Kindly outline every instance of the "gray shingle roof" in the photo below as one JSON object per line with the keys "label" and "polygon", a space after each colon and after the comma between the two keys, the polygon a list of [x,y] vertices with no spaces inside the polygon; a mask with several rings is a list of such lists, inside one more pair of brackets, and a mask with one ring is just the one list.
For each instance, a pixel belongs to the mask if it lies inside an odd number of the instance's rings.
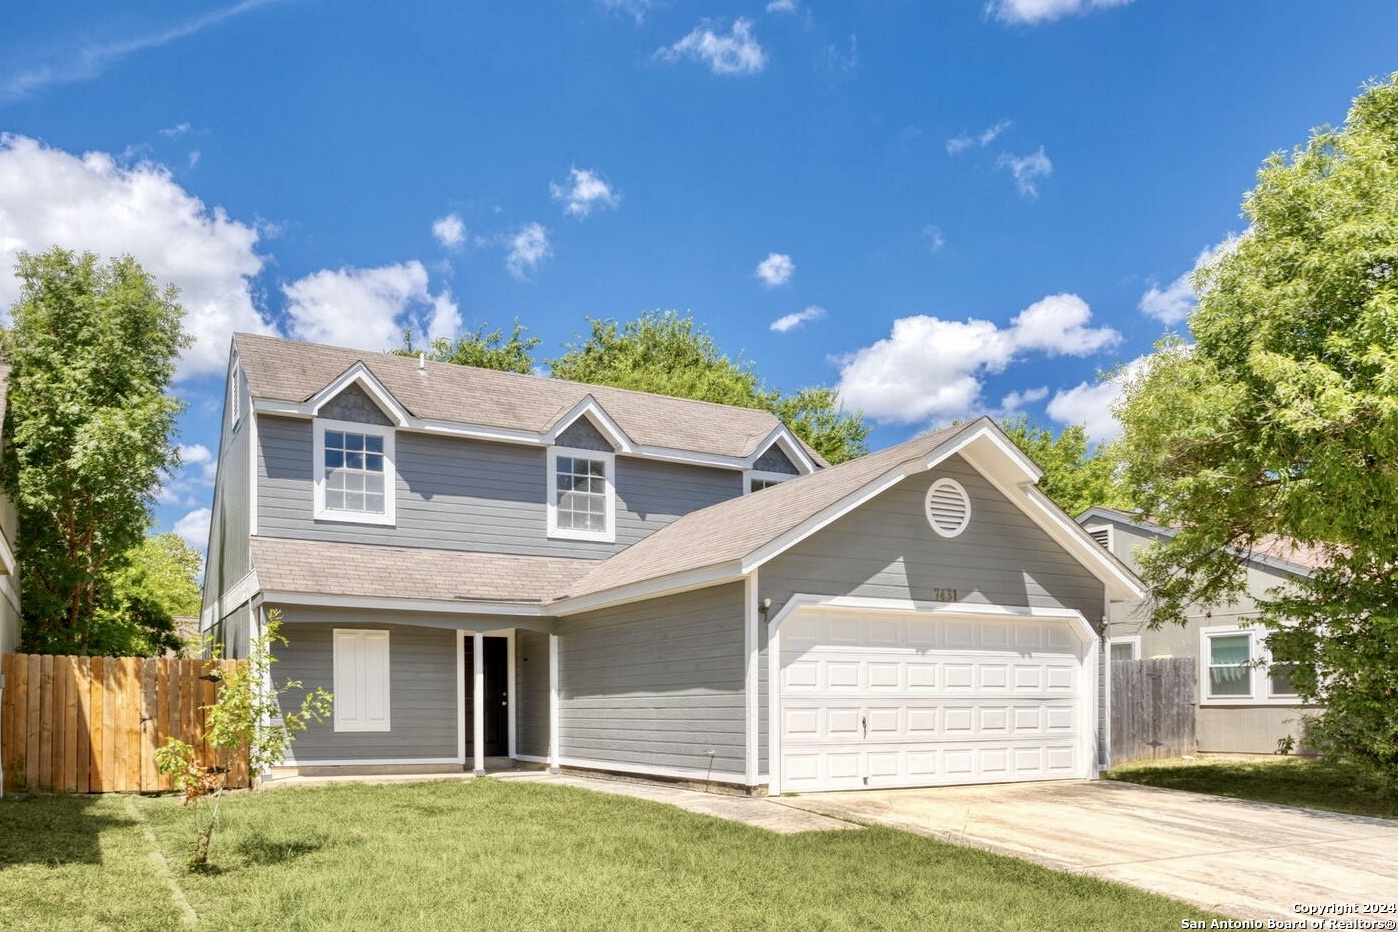
{"label": "gray shingle roof", "polygon": [[260,588],[268,591],[339,596],[462,601],[541,602],[570,583],[595,565],[596,561],[314,541],[254,536],[250,540]]}
{"label": "gray shingle roof", "polygon": [[561,590],[560,597],[581,597],[690,570],[714,567],[744,559],[841,500],[912,459],[922,460],[964,430],[982,422],[976,421],[920,436],[904,443],[751,494],[720,503],[682,517],[603,562]]}
{"label": "gray shingle roof", "polygon": [[543,433],[590,394],[633,442],[641,446],[743,458],[756,453],[758,444],[780,426],[780,421],[768,412],[540,377],[428,361],[421,371],[415,358],[239,333],[233,339],[253,398],[298,403],[305,402],[357,362],[361,362],[413,417],[485,427]]}

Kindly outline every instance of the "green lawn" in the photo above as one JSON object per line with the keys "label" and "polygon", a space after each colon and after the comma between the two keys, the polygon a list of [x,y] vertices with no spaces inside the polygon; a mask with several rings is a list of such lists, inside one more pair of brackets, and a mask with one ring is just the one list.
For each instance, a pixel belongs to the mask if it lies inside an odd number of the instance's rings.
{"label": "green lawn", "polygon": [[1398,792],[1369,774],[1347,765],[1330,763],[1308,758],[1276,757],[1247,760],[1211,759],[1206,758],[1138,763],[1115,768],[1107,774],[1108,778],[1151,786],[1390,819],[1398,819]]}
{"label": "green lawn", "polygon": [[371,786],[350,784],[238,794],[226,800],[210,873],[192,874],[183,868],[189,821],[176,798],[132,799],[173,870],[162,876],[125,798],[45,796],[0,800],[0,928],[44,930],[162,930],[182,927],[171,878],[197,914],[199,928],[253,930],[671,930],[1043,930],[1162,930],[1208,914],[1159,896],[901,832],[876,828],[782,836],[644,801],[563,787],[487,780]]}

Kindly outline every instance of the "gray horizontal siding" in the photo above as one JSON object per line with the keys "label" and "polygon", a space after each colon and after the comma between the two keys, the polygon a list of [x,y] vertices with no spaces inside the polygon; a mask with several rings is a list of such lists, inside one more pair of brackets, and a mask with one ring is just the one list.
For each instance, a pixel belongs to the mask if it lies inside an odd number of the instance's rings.
{"label": "gray horizontal siding", "polygon": [[312,423],[306,420],[260,416],[259,532],[270,536],[533,555],[604,558],[648,535],[681,515],[741,494],[740,472],[622,457],[616,458],[617,538],[615,544],[547,539],[546,522],[547,464],[544,448],[466,440],[400,431],[396,437],[396,523],[394,527],[313,520]]}
{"label": "gray horizontal siding", "polygon": [[[773,599],[773,614],[796,592],[940,602],[938,589],[955,589],[960,601],[993,605],[1075,609],[1095,624],[1103,609],[1103,585],[964,461],[956,456],[937,469],[907,479],[764,566],[760,596]],[[972,502],[968,528],[956,538],[942,538],[931,529],[924,513],[924,496],[932,482],[944,476],[956,479],[964,486]]]}
{"label": "gray horizontal siding", "polygon": [[[210,536],[202,604],[206,607],[244,577],[251,570],[251,557],[248,539],[250,532],[251,477],[250,470],[251,418],[245,415],[234,430],[229,423],[229,412],[225,410],[210,527]],[[239,405],[246,412],[247,401],[245,397]],[[240,379],[236,390],[243,390]]]}
{"label": "gray horizontal siding", "polygon": [[333,628],[390,629],[390,732],[335,732],[332,720],[310,726],[295,739],[290,753],[299,766],[321,761],[456,758],[458,717],[456,635],[455,631],[357,620],[350,612],[342,623],[288,623],[281,628],[289,643],[277,647],[274,676],[278,682],[289,679],[302,681],[304,689],[287,692],[282,698],[283,709],[298,707],[304,690],[319,686],[333,692]]}
{"label": "gray horizontal siding", "polygon": [[651,767],[734,773],[744,772],[744,686],[743,586],[737,583],[570,618],[560,623],[560,749],[562,757],[612,763],[622,767]]}
{"label": "gray horizontal siding", "polygon": [[516,748],[519,755],[546,758],[549,747],[549,638],[546,634],[517,630],[515,647],[516,659],[515,695],[510,700],[516,702]]}

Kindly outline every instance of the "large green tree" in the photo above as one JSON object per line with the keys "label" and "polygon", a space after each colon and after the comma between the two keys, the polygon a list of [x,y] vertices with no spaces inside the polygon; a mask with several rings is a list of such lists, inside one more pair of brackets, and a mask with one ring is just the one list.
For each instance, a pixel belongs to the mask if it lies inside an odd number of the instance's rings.
{"label": "large green tree", "polygon": [[180,349],[186,345],[175,288],[160,289],[132,257],[122,257],[103,264],[91,253],[78,254],[56,247],[40,255],[20,254],[17,269],[22,293],[11,309],[12,324],[3,339],[5,361],[10,365],[2,483],[20,512],[17,554],[22,570],[22,643],[27,651],[88,653],[103,649],[98,610],[106,574],[120,567],[146,534],[153,494],[163,473],[180,464],[172,440],[181,403],[166,393]]}
{"label": "large green tree", "polygon": [[1001,425],[1005,433],[1045,472],[1038,487],[1069,514],[1076,515],[1093,506],[1130,509],[1131,503],[1118,479],[1119,456],[1114,443],[1090,443],[1084,425],[1069,425],[1055,437],[1052,431],[1035,426],[1022,416],[1007,421]]}
{"label": "large green tree", "polygon": [[526,329],[516,321],[509,338],[499,329],[487,332],[487,324],[482,324],[473,331],[458,335],[455,339],[441,338],[431,340],[428,348],[419,348],[414,345],[411,331],[405,334],[403,347],[390,351],[396,355],[417,356],[420,352],[433,361],[527,374],[534,370],[533,350],[541,343],[541,337],[524,335]]}
{"label": "large green tree", "polygon": [[176,631],[176,618],[199,615],[201,596],[198,576],[203,557],[177,534],[167,532],[146,537],[103,575],[93,634],[88,647],[95,653],[150,656],[169,650],[180,652],[194,646],[183,642]]}
{"label": "large green tree", "polygon": [[751,363],[728,358],[707,331],[686,314],[652,311],[623,324],[613,320],[589,319],[591,331],[585,339],[566,345],[564,353],[548,362],[553,377],[771,411],[831,464],[863,455],[870,427],[859,414],[844,411],[834,390],[812,386],[789,395],[764,384]]}
{"label": "large green tree", "polygon": [[1157,620],[1180,620],[1189,602],[1216,604],[1233,599],[1245,586],[1241,558],[1280,540],[1320,550],[1324,568],[1262,604],[1274,657],[1295,664],[1291,677],[1303,698],[1325,703],[1307,735],[1319,748],[1398,776],[1398,396],[1398,77],[1368,87],[1354,102],[1344,128],[1317,130],[1306,146],[1267,159],[1243,207],[1250,226],[1233,246],[1195,274],[1198,305],[1188,321],[1194,343],[1167,339],[1126,389],[1120,404],[1128,489],[1148,520],[1180,529],[1178,535],[1145,555],[1142,572],[1157,597]]}

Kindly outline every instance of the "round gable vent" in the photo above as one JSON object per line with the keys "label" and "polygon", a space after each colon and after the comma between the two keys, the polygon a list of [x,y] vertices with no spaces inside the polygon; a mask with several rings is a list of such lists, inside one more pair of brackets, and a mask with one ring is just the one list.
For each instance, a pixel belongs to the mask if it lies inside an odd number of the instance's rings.
{"label": "round gable vent", "polygon": [[963,486],[955,480],[947,478],[939,478],[933,483],[928,491],[925,501],[926,515],[931,526],[940,536],[954,538],[964,531],[969,521],[971,508],[969,498]]}

